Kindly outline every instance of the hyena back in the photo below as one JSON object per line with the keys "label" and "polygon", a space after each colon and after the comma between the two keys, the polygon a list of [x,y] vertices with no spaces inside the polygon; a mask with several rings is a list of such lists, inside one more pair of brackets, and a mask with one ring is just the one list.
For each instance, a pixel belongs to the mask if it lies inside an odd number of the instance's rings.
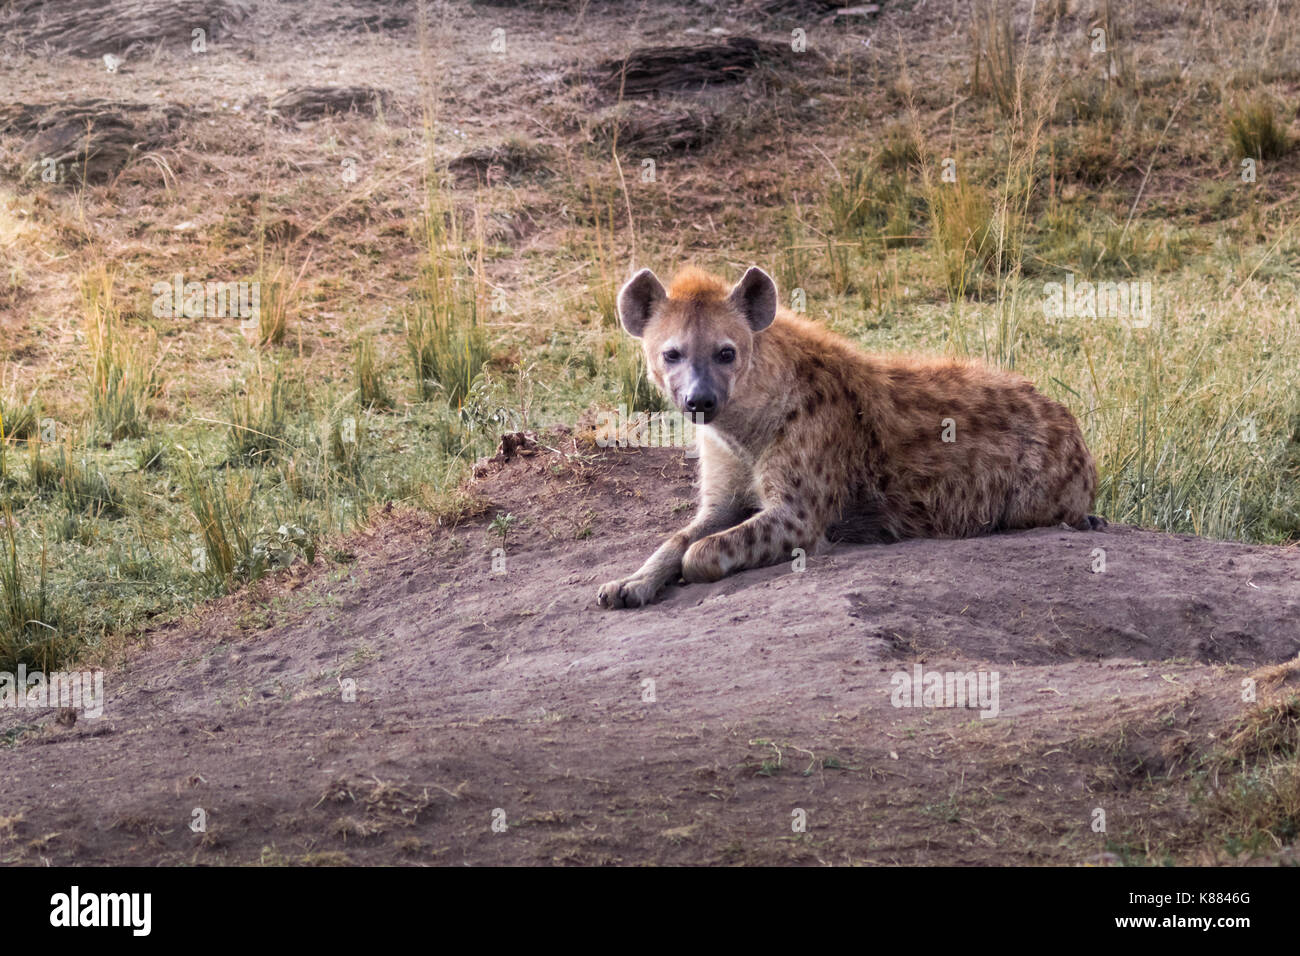
{"label": "hyena back", "polygon": [[626,331],[642,340],[649,373],[662,392],[697,424],[701,474],[699,511],[690,525],[670,537],[632,576],[602,585],[598,603],[612,608],[645,605],[679,575],[689,582],[713,581],[735,571],[790,560],[796,547],[812,553],[829,537],[884,541],[913,537],[957,537],[1064,523],[1083,530],[1105,523],[1088,515],[1095,491],[1095,466],[1075,419],[1065,407],[1041,394],[1024,377],[965,362],[865,354],[845,339],[778,306],[775,283],[763,270],[752,267],[732,289],[707,273],[688,268],[666,290],[650,270],[642,270],[622,288],[617,304]]}

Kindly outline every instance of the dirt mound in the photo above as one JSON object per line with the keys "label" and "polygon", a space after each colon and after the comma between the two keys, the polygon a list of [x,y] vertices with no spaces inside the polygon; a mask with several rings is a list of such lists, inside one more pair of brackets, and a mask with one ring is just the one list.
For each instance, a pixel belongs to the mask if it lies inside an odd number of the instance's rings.
{"label": "dirt mound", "polygon": [[[0,739],[14,739],[0,783],[0,815],[13,821],[0,846],[5,862],[694,862],[1066,863],[1091,859],[1133,827],[1146,839],[1179,839],[1193,810],[1164,791],[1151,795],[1149,775],[1179,767],[1241,714],[1241,668],[1286,660],[1300,651],[1297,551],[1210,542],[1114,527],[1104,532],[1043,530],[976,539],[835,548],[798,571],[788,565],[747,572],[711,585],[672,587],[660,603],[638,611],[603,611],[593,601],[598,583],[631,570],[692,511],[694,464],[674,449],[603,450],[559,432],[534,443],[513,435],[470,487],[488,506],[482,516],[450,525],[396,510],[354,538],[346,564],[295,570],[218,603],[193,623],[166,628],[108,678],[104,718],[60,725],[49,712],[0,711]],[[983,720],[976,705],[922,706],[896,689],[917,670],[1000,675],[995,715]],[[1091,832],[1090,812],[1105,805],[1112,835]],[[196,808],[205,811],[207,830],[189,829]]]}
{"label": "dirt mound", "polygon": [[364,86],[342,86],[338,87],[298,87],[270,100],[268,107],[275,116],[283,121],[305,121],[318,119],[326,115],[353,112],[372,116],[381,108],[391,102],[391,97],[387,92]]}
{"label": "dirt mound", "polygon": [[719,117],[710,110],[685,106],[654,108],[642,106],[631,110],[624,103],[597,118],[596,129],[611,143],[616,140],[619,146],[640,154],[660,155],[700,148],[716,133]]}
{"label": "dirt mound", "polygon": [[54,52],[91,56],[110,54],[125,56],[137,47],[152,46],[160,41],[177,45],[178,49],[189,51],[194,29],[204,29],[206,42],[211,42],[226,36],[231,27],[244,21],[253,10],[253,4],[239,0],[67,0],[54,4],[41,0],[17,0],[0,9],[0,36],[8,43],[30,51],[46,48]]}
{"label": "dirt mound", "polygon": [[448,168],[461,185],[479,182],[493,184],[531,175],[544,176],[550,174],[558,159],[553,149],[537,144],[526,144],[514,139],[503,143],[482,147],[463,153],[449,161]]}
{"label": "dirt mound", "polygon": [[407,2],[389,3],[371,2],[362,6],[351,5],[335,10],[313,22],[313,27],[336,32],[388,32],[404,30],[413,24],[411,15],[415,5]]}
{"label": "dirt mound", "polygon": [[837,13],[852,16],[866,16],[879,12],[879,6],[874,4],[863,5],[854,3],[850,0],[750,0],[747,6],[756,11],[771,16],[818,18],[834,17]]}
{"label": "dirt mound", "polygon": [[720,44],[649,47],[632,51],[626,57],[604,61],[588,74],[605,92],[626,97],[650,96],[659,93],[703,88],[707,86],[740,82],[765,59],[774,59],[790,52],[788,47],[744,37],[732,37]]}
{"label": "dirt mound", "polygon": [[0,134],[17,134],[24,142],[17,154],[20,176],[52,182],[103,182],[118,172],[134,157],[163,146],[168,142],[185,113],[181,107],[169,104],[139,104],[96,99],[89,99],[68,103],[32,104],[11,104],[0,108]]}

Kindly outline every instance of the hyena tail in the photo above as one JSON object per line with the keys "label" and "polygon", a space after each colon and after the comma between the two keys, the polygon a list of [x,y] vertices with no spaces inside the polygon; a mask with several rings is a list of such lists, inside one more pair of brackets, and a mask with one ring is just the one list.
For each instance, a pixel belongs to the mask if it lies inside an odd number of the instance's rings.
{"label": "hyena tail", "polygon": [[1076,530],[1085,531],[1099,531],[1108,527],[1108,522],[1105,518],[1094,515],[1086,515],[1084,519],[1075,526]]}

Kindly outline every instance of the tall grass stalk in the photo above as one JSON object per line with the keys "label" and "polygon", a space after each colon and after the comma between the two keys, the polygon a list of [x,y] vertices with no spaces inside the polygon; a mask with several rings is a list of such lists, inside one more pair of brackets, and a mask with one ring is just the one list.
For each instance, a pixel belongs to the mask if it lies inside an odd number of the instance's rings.
{"label": "tall grass stalk", "polygon": [[132,342],[126,337],[114,298],[114,275],[104,266],[83,278],[82,289],[84,331],[91,362],[90,387],[90,405],[96,425],[112,441],[143,436],[147,429],[146,411],[148,402],[159,391],[158,360],[149,360],[156,351],[152,334],[143,341]]}
{"label": "tall grass stalk", "polygon": [[476,270],[467,263],[457,214],[435,168],[428,171],[423,236],[424,254],[415,291],[415,301],[406,318],[406,338],[420,401],[424,401],[440,393],[451,408],[461,407],[490,354],[481,318],[486,313],[486,290],[482,268],[483,245],[481,219],[476,208]]}
{"label": "tall grass stalk", "polygon": [[47,564],[45,547],[42,543],[38,575],[34,583],[29,579],[20,562],[15,531],[15,519],[7,507],[0,516],[3,535],[0,539],[0,625],[0,671],[14,672],[20,664],[41,671],[52,670],[65,661],[71,653],[71,642],[61,629],[61,615],[56,607],[47,584]]}
{"label": "tall grass stalk", "polygon": [[[239,479],[229,472],[220,480],[213,480],[202,474],[197,463],[191,458],[185,458],[178,470],[187,504],[198,525],[199,546],[193,554],[192,569],[218,593],[227,589],[236,578],[251,579],[257,575],[251,563],[254,539],[250,521],[251,482],[246,479]],[[233,493],[229,483],[241,480],[248,486]]]}

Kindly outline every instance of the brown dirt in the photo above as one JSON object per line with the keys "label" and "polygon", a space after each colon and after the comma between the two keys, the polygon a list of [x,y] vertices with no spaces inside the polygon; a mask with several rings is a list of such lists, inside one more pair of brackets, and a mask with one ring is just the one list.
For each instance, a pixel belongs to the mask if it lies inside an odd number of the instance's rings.
{"label": "brown dirt", "polygon": [[[1099,533],[1048,529],[962,541],[917,540],[890,546],[839,546],[797,573],[783,566],[741,574],[713,585],[673,588],[660,603],[639,611],[600,611],[593,601],[598,583],[636,566],[661,535],[686,520],[694,467],[677,449],[595,450],[559,433],[482,471],[472,490],[490,506],[483,516],[450,528],[395,510],[347,543],[354,558],[286,573],[163,630],[108,675],[105,716],[67,726],[31,710],[0,715],[0,760],[0,861],[35,864],[304,862],[521,863],[1069,863],[1118,859],[1111,851],[1129,841],[1177,846],[1190,812],[1186,798],[1152,790],[1152,780],[1177,771],[1243,714],[1239,683],[1248,670],[1294,657],[1300,648],[1297,550],[1236,545],[1114,527]],[[1001,679],[1000,716],[981,720],[973,710],[892,707],[890,677],[919,663],[932,670],[997,670]],[[493,573],[490,519],[513,512],[504,573]],[[187,829],[195,807],[209,814],[206,835]],[[1107,810],[1108,835],[1090,831],[1093,808]],[[1093,548],[1106,549],[1106,572],[1093,574]],[[807,811],[807,832],[792,833],[792,812]],[[356,703],[342,701],[343,679],[357,681]],[[491,830],[498,809],[509,829]]]}

